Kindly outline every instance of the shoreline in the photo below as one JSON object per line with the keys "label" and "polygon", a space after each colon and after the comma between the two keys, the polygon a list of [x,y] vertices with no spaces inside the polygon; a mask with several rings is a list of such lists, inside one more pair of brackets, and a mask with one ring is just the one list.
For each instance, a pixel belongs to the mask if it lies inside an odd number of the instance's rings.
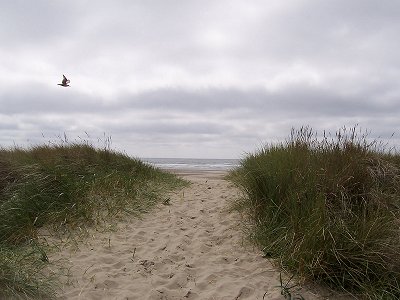
{"label": "shoreline", "polygon": [[228,174],[229,174],[229,170],[208,169],[195,169],[185,168],[180,169],[177,168],[173,169],[161,169],[163,170],[172,173],[181,177],[190,176],[202,177],[200,176],[208,177],[220,177],[222,178]]}

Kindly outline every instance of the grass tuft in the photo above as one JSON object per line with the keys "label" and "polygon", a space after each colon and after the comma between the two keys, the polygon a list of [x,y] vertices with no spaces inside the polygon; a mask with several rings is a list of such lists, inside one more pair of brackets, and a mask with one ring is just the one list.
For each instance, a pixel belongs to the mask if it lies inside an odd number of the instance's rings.
{"label": "grass tuft", "polygon": [[244,197],[235,207],[245,213],[251,225],[251,239],[262,248],[265,255],[274,258],[281,267],[291,271],[301,278],[310,278],[328,285],[333,288],[371,299],[400,299],[400,156],[385,150],[385,145],[375,140],[370,141],[367,133],[363,133],[355,127],[349,130],[343,128],[332,137],[326,134],[320,137],[310,128],[304,127],[299,130],[293,130],[288,141],[275,145],[269,145],[243,159],[240,166],[229,174],[229,178],[243,191]]}
{"label": "grass tuft", "polygon": [[107,146],[103,149],[97,149],[87,143],[70,143],[65,139],[61,143],[31,147],[27,149],[16,148],[10,149],[0,149],[0,298],[21,298],[32,299],[54,297],[55,284],[50,275],[45,273],[43,268],[48,262],[47,256],[39,238],[41,228],[55,232],[73,232],[77,229],[114,222],[119,217],[138,214],[148,211],[154,204],[163,200],[167,192],[182,186],[186,183],[174,175],[162,171],[142,162],[111,150]]}

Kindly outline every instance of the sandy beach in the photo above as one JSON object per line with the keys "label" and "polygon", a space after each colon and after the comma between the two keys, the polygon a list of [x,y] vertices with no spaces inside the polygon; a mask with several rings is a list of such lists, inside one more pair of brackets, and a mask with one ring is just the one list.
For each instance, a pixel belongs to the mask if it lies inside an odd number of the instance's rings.
{"label": "sandy beach", "polygon": [[[69,274],[63,280],[62,293],[58,294],[60,299],[186,299],[261,299],[284,299],[279,288],[279,271],[266,259],[262,257],[262,253],[244,242],[237,215],[228,211],[230,201],[238,197],[238,190],[223,178],[224,172],[176,171],[178,175],[192,182],[191,186],[170,195],[170,203],[160,204],[140,219],[135,219],[123,222],[115,232],[97,233],[77,247],[69,244],[50,256],[50,261],[62,260]],[[304,288],[298,292],[306,299],[327,299],[327,297],[319,296],[310,290]]]}

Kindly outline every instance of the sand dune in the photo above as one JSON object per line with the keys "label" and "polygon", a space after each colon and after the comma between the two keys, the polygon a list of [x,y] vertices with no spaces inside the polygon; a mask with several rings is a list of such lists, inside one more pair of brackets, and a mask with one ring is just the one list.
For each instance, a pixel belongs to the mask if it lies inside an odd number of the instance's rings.
{"label": "sand dune", "polygon": [[[171,196],[170,205],[160,205],[142,218],[123,223],[118,231],[110,233],[97,233],[77,249],[71,245],[52,255],[51,260],[64,259],[70,275],[64,279],[63,292],[59,294],[61,299],[241,299],[269,299],[284,299],[279,288],[279,272],[255,249],[250,246],[244,246],[238,225],[237,216],[227,211],[229,200],[238,197],[238,191],[217,172],[208,172],[194,173],[186,172],[181,176],[193,182],[191,186]],[[325,299],[303,288],[300,292],[306,299]]]}

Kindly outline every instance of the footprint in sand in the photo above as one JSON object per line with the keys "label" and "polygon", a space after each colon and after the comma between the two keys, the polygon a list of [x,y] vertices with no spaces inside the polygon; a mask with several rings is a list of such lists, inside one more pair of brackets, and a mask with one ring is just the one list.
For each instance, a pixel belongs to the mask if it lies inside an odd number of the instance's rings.
{"label": "footprint in sand", "polygon": [[[59,295],[60,299],[133,299],[148,300],[163,299],[167,300],[204,299],[225,300],[262,299],[265,293],[269,299],[282,299],[279,287],[279,272],[273,268],[269,262],[261,257],[261,252],[243,245],[237,221],[239,217],[230,215],[227,210],[230,203],[239,193],[231,184],[224,180],[222,173],[202,172],[183,176],[194,183],[183,191],[170,196],[170,205],[161,205],[143,217],[121,225],[121,230],[113,234],[107,233],[99,234],[87,249],[83,246],[73,254],[69,255],[71,249],[66,248],[59,252],[53,253],[50,259],[56,262],[57,258],[68,257],[71,263],[69,277],[62,286],[63,290]],[[324,299],[304,289],[301,293],[305,299]],[[109,248],[107,241],[111,241]]]}

